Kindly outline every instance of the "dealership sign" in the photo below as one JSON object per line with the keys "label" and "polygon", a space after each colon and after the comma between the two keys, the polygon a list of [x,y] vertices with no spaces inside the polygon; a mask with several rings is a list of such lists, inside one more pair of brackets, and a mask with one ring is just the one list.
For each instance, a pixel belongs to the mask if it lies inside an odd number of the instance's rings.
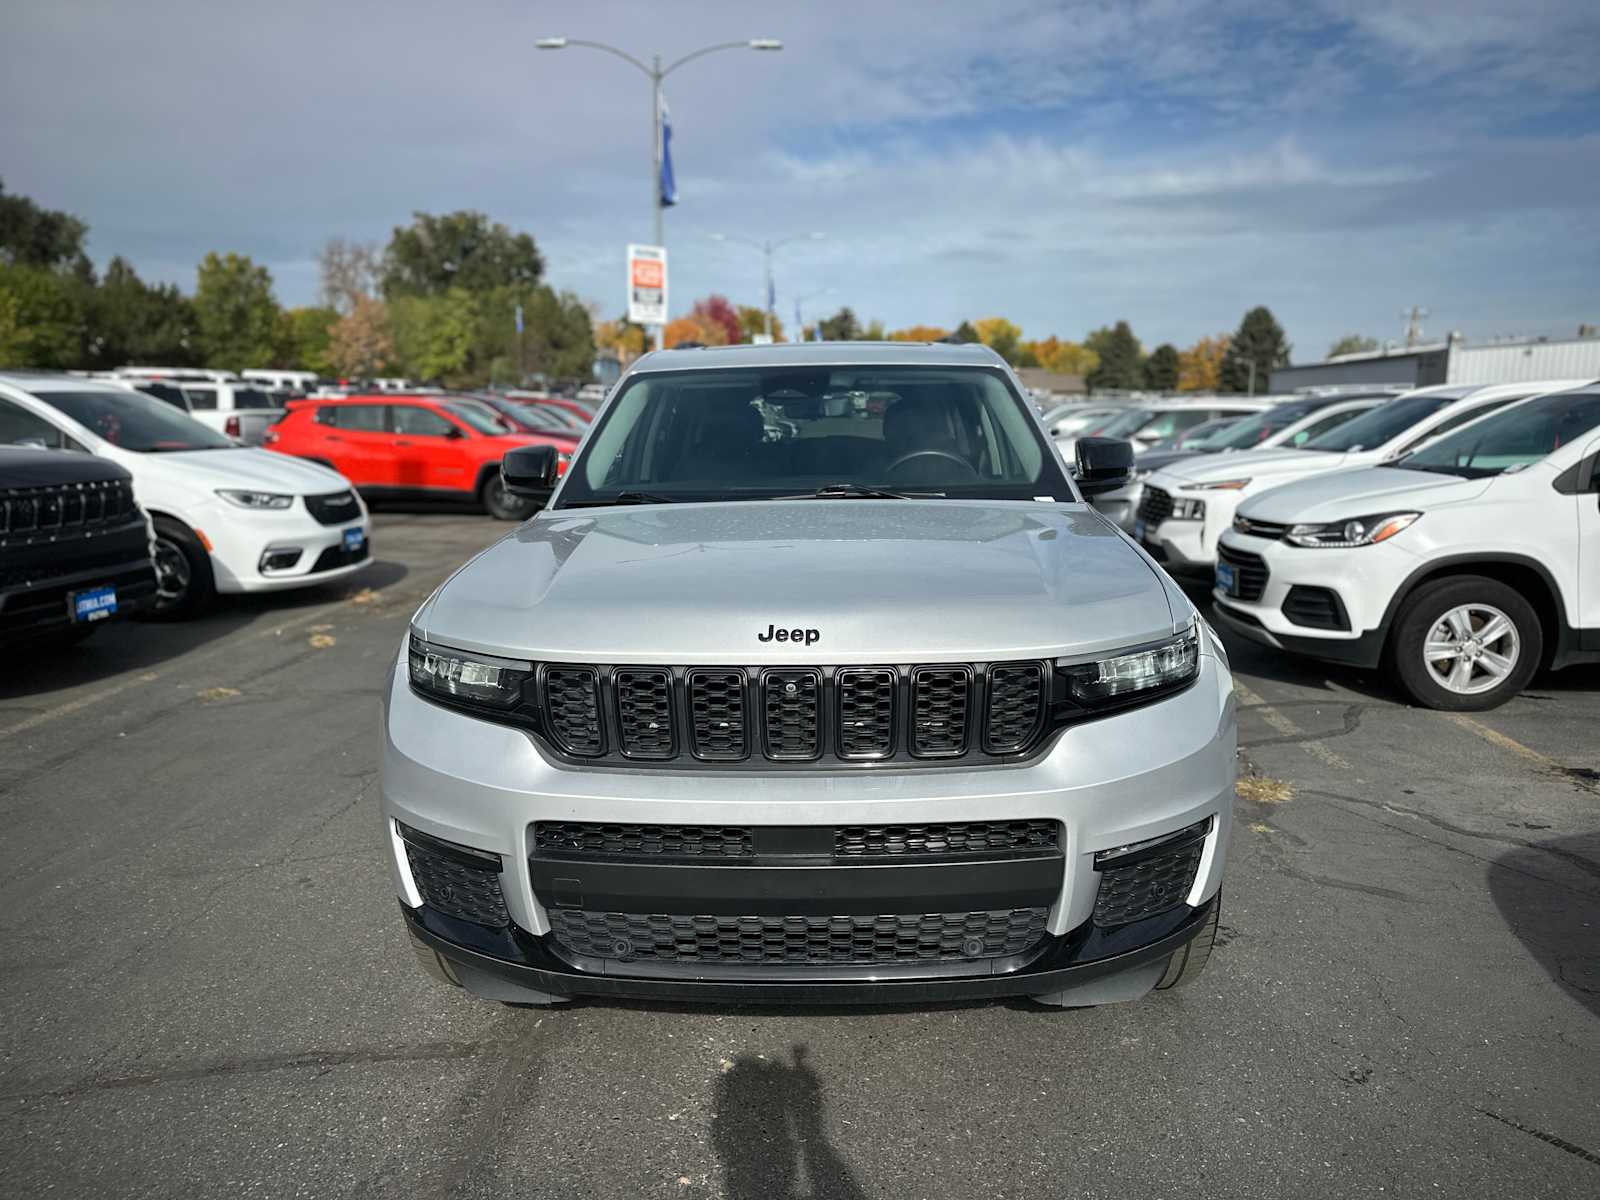
{"label": "dealership sign", "polygon": [[628,248],[628,320],[635,324],[649,326],[665,325],[667,320],[667,258],[665,247],[631,244]]}

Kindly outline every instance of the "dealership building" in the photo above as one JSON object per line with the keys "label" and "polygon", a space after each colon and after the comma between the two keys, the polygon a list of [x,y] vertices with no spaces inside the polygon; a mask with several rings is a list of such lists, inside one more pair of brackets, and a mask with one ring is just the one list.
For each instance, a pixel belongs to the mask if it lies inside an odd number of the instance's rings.
{"label": "dealership building", "polygon": [[1319,363],[1290,366],[1271,371],[1268,391],[1285,394],[1302,388],[1341,385],[1392,384],[1413,387],[1449,384],[1509,383],[1548,379],[1600,379],[1600,338],[1590,326],[1584,326],[1579,337],[1568,340],[1538,338],[1468,343],[1456,335],[1444,342],[1342,355]]}

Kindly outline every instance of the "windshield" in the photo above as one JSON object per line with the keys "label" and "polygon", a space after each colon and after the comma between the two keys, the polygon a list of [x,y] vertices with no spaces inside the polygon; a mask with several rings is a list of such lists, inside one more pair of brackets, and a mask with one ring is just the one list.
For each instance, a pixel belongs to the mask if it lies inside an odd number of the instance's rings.
{"label": "windshield", "polygon": [[483,403],[469,400],[456,400],[442,405],[446,410],[477,432],[489,436],[500,436],[513,431],[510,423]]}
{"label": "windshield", "polygon": [[1378,448],[1417,424],[1460,399],[1457,395],[1446,393],[1433,393],[1400,398],[1383,404],[1298,448],[1307,450],[1344,452]]}
{"label": "windshield", "polygon": [[883,367],[689,371],[635,376],[609,407],[568,475],[558,507],[627,499],[630,494],[663,500],[750,499],[864,490],[969,498],[1073,500],[1058,458],[1040,437],[1022,401],[997,372],[973,368]]}
{"label": "windshield", "polygon": [[1093,430],[1094,436],[1107,437],[1122,437],[1137,431],[1155,415],[1154,410],[1140,408],[1127,410],[1101,424]]}
{"label": "windshield", "polygon": [[160,400],[139,392],[81,392],[40,391],[36,396],[114,446],[137,452],[163,452],[235,448],[235,442]]}
{"label": "windshield", "polygon": [[273,409],[281,406],[270,392],[252,388],[235,388],[233,392],[233,402],[235,410],[254,409]]}
{"label": "windshield", "polygon": [[1600,423],[1600,391],[1550,395],[1499,412],[1458,430],[1397,461],[1394,465],[1409,469],[1480,478],[1527,466],[1588,433]]}
{"label": "windshield", "polygon": [[1317,406],[1289,404],[1275,407],[1244,419],[1210,435],[1201,442],[1190,442],[1189,448],[1212,450],[1235,450],[1253,448],[1316,410]]}

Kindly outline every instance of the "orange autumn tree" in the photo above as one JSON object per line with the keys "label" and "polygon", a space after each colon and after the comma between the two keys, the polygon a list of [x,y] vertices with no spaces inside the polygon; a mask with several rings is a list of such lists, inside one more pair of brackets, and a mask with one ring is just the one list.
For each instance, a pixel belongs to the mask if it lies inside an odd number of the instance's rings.
{"label": "orange autumn tree", "polygon": [[1183,391],[1215,391],[1220,384],[1221,366],[1231,340],[1226,333],[1210,337],[1203,337],[1194,345],[1180,352],[1179,363],[1178,390]]}

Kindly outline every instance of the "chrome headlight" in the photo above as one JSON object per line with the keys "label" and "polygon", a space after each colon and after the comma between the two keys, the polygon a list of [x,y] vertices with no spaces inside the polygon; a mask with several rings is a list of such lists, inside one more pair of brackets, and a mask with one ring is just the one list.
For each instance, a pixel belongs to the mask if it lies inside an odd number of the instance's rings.
{"label": "chrome headlight", "polygon": [[409,638],[408,655],[410,681],[417,690],[447,701],[488,706],[498,709],[510,708],[520,700],[524,685],[533,673],[528,665],[486,655],[434,646],[413,635]]}
{"label": "chrome headlight", "polygon": [[1057,661],[1057,673],[1064,678],[1072,699],[1086,706],[1094,706],[1142,694],[1174,689],[1194,680],[1199,670],[1199,620],[1197,616],[1181,634],[1158,642],[1130,649],[1112,656],[1087,662]]}
{"label": "chrome headlight", "polygon": [[1315,524],[1295,524],[1284,537],[1290,544],[1310,548],[1350,548],[1382,542],[1406,529],[1422,515],[1418,512],[1401,512],[1364,516],[1336,522]]}
{"label": "chrome headlight", "polygon": [[251,490],[217,489],[215,494],[234,505],[243,508],[255,510],[283,510],[292,506],[294,495]]}
{"label": "chrome headlight", "polygon": [[1252,481],[1250,477],[1244,477],[1209,483],[1193,483],[1184,485],[1189,490],[1209,491],[1214,490],[1222,491],[1227,490],[1237,491],[1246,488]]}

